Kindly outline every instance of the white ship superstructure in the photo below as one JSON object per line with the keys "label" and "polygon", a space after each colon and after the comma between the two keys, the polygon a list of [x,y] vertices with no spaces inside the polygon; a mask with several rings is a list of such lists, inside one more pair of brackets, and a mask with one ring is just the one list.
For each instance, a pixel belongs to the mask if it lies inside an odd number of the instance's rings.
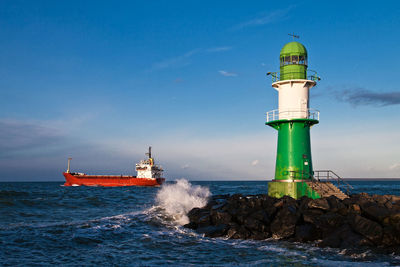
{"label": "white ship superstructure", "polygon": [[153,179],[162,178],[163,170],[161,166],[154,163],[154,160],[151,155],[151,147],[149,147],[149,152],[145,154],[149,157],[145,160],[142,160],[138,163],[136,164],[137,178],[142,178]]}

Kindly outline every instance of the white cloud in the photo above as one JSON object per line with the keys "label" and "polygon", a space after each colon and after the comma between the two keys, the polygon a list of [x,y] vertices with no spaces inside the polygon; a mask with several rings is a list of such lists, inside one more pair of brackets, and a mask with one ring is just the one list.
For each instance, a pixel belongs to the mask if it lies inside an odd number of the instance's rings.
{"label": "white cloud", "polygon": [[232,49],[232,47],[228,46],[223,46],[221,47],[216,47],[207,49],[207,52],[219,52],[228,51]]}
{"label": "white cloud", "polygon": [[159,62],[154,63],[151,70],[158,70],[170,68],[175,67],[180,67],[185,66],[190,64],[190,58],[198,54],[212,53],[221,52],[227,51],[232,49],[232,47],[230,46],[223,46],[219,47],[214,47],[206,49],[199,48],[191,50],[181,55],[163,60]]}
{"label": "white cloud", "polygon": [[259,160],[255,160],[250,163],[252,164],[250,165],[255,166],[259,164]]}
{"label": "white cloud", "polygon": [[222,75],[226,77],[233,77],[237,76],[237,74],[233,72],[229,72],[224,70],[219,70],[218,72]]}
{"label": "white cloud", "polygon": [[78,131],[85,122],[93,117],[90,115],[81,114],[81,116],[73,118],[67,118],[55,120],[26,120],[4,119],[0,119],[0,156],[7,156],[34,150],[39,153],[53,147],[58,147],[62,146],[73,132]]}
{"label": "white cloud", "polygon": [[[76,132],[70,132],[64,137],[64,133],[70,128],[82,131],[83,123],[64,120],[59,122],[36,122],[40,126],[31,127],[31,122],[7,122],[0,129],[4,140],[16,146],[12,148],[4,141],[0,147],[3,156],[0,161],[0,179],[12,179],[18,176],[28,179],[38,179],[45,177],[61,179],[60,170],[64,170],[67,156],[73,156],[73,170],[90,173],[119,174],[134,174],[133,164],[143,158],[148,145],[152,145],[156,162],[164,167],[167,179],[171,180],[184,176],[191,180],[206,180],[273,179],[275,165],[277,132],[262,126],[258,132],[206,136],[188,128],[181,128],[142,138],[134,138],[130,136],[123,138],[116,138],[115,136],[101,137],[85,140],[76,137]],[[363,178],[372,178],[399,177],[400,163],[397,159],[400,146],[398,142],[398,128],[388,131],[382,130],[390,127],[384,123],[380,130],[366,124],[350,127],[351,123],[343,123],[342,127],[329,126],[328,122],[323,125],[314,127],[311,132],[312,153],[314,169],[331,169],[344,178],[354,177]],[[10,139],[14,131],[27,134]],[[32,173],[32,169],[36,170],[36,176],[27,178],[26,173]],[[18,138],[28,138],[31,133],[33,139],[28,139],[25,144]],[[48,170],[48,176],[43,175]]]}
{"label": "white cloud", "polygon": [[[275,151],[276,139],[273,130],[268,133],[264,131],[252,134],[239,134],[235,136],[224,136],[220,137],[212,136],[207,137],[181,129],[176,129],[175,131],[152,140],[153,153],[156,161],[164,167],[165,171],[165,177],[170,180],[184,176],[191,180],[212,180],[265,179],[265,177],[273,178],[275,160],[274,152],[268,153],[264,151]],[[120,154],[127,155],[133,151],[142,151],[145,146],[143,143],[147,140],[134,140],[130,139],[122,140],[111,139],[102,141],[102,146],[111,147]],[[246,164],[256,158],[264,164],[259,163],[256,168],[246,168]]]}
{"label": "white cloud", "polygon": [[194,55],[199,53],[200,51],[201,53],[201,49],[194,49],[181,55],[158,62],[153,64],[153,70],[163,69],[172,67],[176,67],[183,66],[189,64],[188,59]]}
{"label": "white cloud", "polygon": [[390,166],[389,169],[392,170],[398,170],[396,169],[400,170],[400,162],[399,162],[397,163],[396,163]]}
{"label": "white cloud", "polygon": [[387,128],[383,126],[380,130],[371,126],[363,125],[351,125],[351,123],[345,123],[339,127],[335,128],[325,123],[323,130],[321,126],[316,126],[312,128],[311,135],[313,166],[315,170],[322,169],[328,169],[332,170],[342,177],[347,178],[386,178],[399,177],[399,172],[395,164],[388,166],[391,159],[398,158],[398,151],[400,151],[400,143],[397,142],[398,136],[398,130],[389,131],[381,130]]}
{"label": "white cloud", "polygon": [[289,6],[288,8],[275,10],[270,12],[241,23],[233,27],[232,30],[239,30],[247,27],[264,25],[272,23],[278,21],[286,19],[289,12],[294,6]]}
{"label": "white cloud", "polygon": [[188,169],[190,167],[189,164],[186,164],[181,167],[183,169]]}

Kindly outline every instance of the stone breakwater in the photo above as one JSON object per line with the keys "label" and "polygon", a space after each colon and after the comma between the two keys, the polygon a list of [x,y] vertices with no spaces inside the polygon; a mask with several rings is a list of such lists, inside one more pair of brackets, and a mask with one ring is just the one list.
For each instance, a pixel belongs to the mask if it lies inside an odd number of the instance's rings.
{"label": "stone breakwater", "polygon": [[233,239],[250,239],[261,240],[269,238],[279,239],[297,242],[311,242],[320,247],[353,248],[373,247],[383,250],[384,252],[400,254],[400,196],[388,195],[369,195],[365,193],[351,195],[348,199],[341,200],[333,196],[317,199],[311,199],[306,197],[296,200],[290,197],[284,197],[279,199],[270,197],[265,194],[244,196],[240,194],[230,195],[218,195],[211,198],[205,207],[192,209],[188,214],[190,222],[184,226],[210,237],[223,237]]}

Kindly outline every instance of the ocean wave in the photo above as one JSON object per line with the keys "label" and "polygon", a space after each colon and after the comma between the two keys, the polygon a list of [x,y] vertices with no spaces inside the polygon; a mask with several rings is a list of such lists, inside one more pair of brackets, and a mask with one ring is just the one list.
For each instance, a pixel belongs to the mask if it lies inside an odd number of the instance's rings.
{"label": "ocean wave", "polygon": [[6,190],[0,190],[0,198],[8,197],[12,197],[16,196],[18,197],[23,196],[27,196],[31,193],[22,191]]}
{"label": "ocean wave", "polygon": [[106,222],[114,221],[119,222],[123,221],[128,222],[134,219],[135,216],[146,213],[144,211],[134,211],[136,212],[131,212],[117,215],[109,216],[87,220],[62,221],[58,222],[38,222],[30,223],[26,222],[14,223],[6,225],[0,225],[0,230],[9,230],[19,228],[46,228],[61,227],[80,226],[83,228],[90,228],[92,224],[96,224]]}
{"label": "ocean wave", "polygon": [[180,225],[188,224],[189,220],[187,214],[190,210],[196,207],[202,207],[206,205],[211,193],[207,187],[197,185],[193,185],[185,179],[178,179],[175,184],[167,184],[163,185],[157,194],[156,199],[160,211],[164,211],[167,219],[168,218]]}

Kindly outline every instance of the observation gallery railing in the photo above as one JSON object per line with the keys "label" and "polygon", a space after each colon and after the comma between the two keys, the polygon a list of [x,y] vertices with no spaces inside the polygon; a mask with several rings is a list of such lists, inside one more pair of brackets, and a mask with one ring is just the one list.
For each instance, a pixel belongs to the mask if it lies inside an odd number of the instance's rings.
{"label": "observation gallery railing", "polygon": [[266,118],[267,122],[276,121],[276,120],[295,119],[308,119],[319,120],[319,111],[314,109],[305,109],[287,110],[279,111],[279,109],[275,109],[266,113]]}

